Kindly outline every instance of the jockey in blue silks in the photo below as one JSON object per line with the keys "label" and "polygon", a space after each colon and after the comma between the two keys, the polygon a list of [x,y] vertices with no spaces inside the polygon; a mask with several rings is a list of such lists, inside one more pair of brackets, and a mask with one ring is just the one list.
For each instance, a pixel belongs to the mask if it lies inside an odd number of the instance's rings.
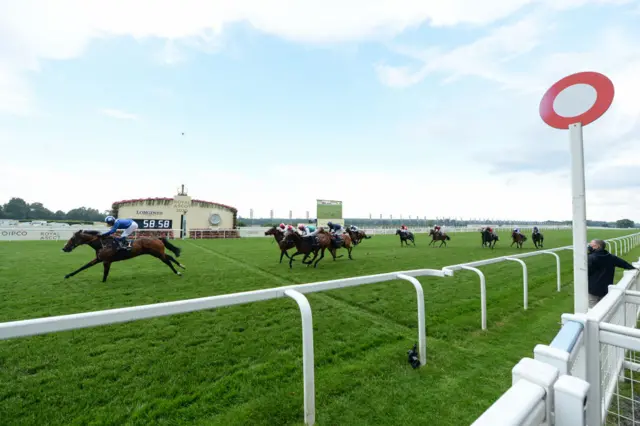
{"label": "jockey in blue silks", "polygon": [[331,234],[335,235],[340,236],[344,233],[343,226],[338,223],[333,224],[330,220],[327,224],[327,225],[331,233]]}
{"label": "jockey in blue silks", "polygon": [[117,219],[112,216],[108,216],[105,218],[105,222],[112,227],[101,235],[105,237],[113,234],[120,229],[124,230],[119,238],[114,236],[114,240],[119,244],[120,248],[126,248],[127,244],[127,237],[135,232],[138,228],[138,224],[131,219]]}

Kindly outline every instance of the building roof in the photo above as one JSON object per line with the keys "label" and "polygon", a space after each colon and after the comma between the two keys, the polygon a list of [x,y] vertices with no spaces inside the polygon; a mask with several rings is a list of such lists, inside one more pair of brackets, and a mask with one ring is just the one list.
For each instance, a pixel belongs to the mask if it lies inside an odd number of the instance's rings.
{"label": "building roof", "polygon": [[[149,198],[133,199],[117,201],[112,203],[112,208],[116,208],[124,204],[135,203],[139,202],[152,201],[173,201],[175,198],[161,197],[157,197],[153,198]],[[234,213],[238,212],[236,208],[226,205],[218,203],[201,200],[193,199],[190,201],[193,203],[200,203],[209,205],[219,207],[225,208],[234,212]]]}

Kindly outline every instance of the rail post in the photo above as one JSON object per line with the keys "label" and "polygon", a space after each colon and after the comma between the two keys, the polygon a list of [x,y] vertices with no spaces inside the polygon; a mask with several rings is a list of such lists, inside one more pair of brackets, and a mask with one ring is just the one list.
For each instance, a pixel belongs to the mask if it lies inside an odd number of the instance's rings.
{"label": "rail post", "polygon": [[548,254],[554,256],[556,259],[557,283],[557,291],[560,292],[561,290],[561,263],[559,255],[557,253],[550,251],[544,251],[539,253]]}
{"label": "rail post", "polygon": [[486,289],[486,280],[483,272],[476,268],[464,265],[461,265],[460,268],[466,270],[473,271],[478,275],[480,279],[481,301],[481,324],[482,330],[487,330],[487,312]]}
{"label": "rail post", "polygon": [[295,300],[298,305],[300,310],[302,323],[303,363],[304,397],[304,412],[305,423],[311,426],[315,424],[315,388],[314,363],[313,329],[311,308],[307,298],[301,293],[295,290],[290,289],[284,291],[285,295]]}
{"label": "rail post", "polygon": [[521,264],[523,272],[523,302],[524,310],[528,310],[528,276],[526,263],[522,260],[517,258],[510,257],[506,257],[505,260],[510,261],[517,262]]}
{"label": "rail post", "polygon": [[424,293],[422,285],[416,278],[402,274],[397,274],[397,278],[411,282],[415,288],[417,295],[418,323],[418,334],[419,356],[421,365],[426,365],[426,318],[424,297]]}

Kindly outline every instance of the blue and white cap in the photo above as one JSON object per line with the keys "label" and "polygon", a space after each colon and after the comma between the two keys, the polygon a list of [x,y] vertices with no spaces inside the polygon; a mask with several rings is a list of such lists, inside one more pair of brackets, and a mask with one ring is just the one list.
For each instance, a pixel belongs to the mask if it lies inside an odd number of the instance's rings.
{"label": "blue and white cap", "polygon": [[112,216],[108,216],[105,218],[105,222],[107,223],[111,223],[115,222],[116,219]]}

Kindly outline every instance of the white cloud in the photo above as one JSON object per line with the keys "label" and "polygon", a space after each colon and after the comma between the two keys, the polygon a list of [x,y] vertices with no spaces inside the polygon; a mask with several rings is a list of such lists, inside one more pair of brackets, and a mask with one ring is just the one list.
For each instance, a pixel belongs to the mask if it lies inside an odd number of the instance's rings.
{"label": "white cloud", "polygon": [[289,0],[275,0],[266,2],[262,0],[186,0],[179,2],[167,0],[117,0],[105,1],[61,0],[54,2],[35,0],[22,0],[18,2],[0,2],[0,91],[3,99],[0,103],[0,112],[26,113],[33,101],[24,73],[40,70],[40,60],[64,60],[80,56],[93,39],[117,36],[131,36],[138,39],[152,37],[166,40],[167,44],[160,57],[165,63],[174,63],[184,59],[176,47],[177,40],[201,48],[219,47],[219,37],[226,25],[245,22],[260,31],[296,41],[318,43],[370,39],[389,38],[407,29],[427,22],[434,26],[449,26],[462,23],[482,25],[494,22],[515,12],[533,0],[487,0],[480,2],[464,0],[400,0],[392,2],[384,0],[353,0],[348,2],[333,0],[312,3]]}
{"label": "white cloud", "polygon": [[134,114],[129,113],[116,109],[103,109],[102,108],[101,113],[107,116],[119,119],[128,120],[137,120],[138,116]]}
{"label": "white cloud", "polygon": [[[22,0],[18,2],[0,2],[0,91],[3,99],[0,103],[0,112],[27,113],[33,101],[24,73],[39,70],[41,60],[64,60],[80,56],[93,39],[117,36],[131,36],[138,39],[153,37],[167,41],[165,47],[158,55],[163,63],[172,64],[185,60],[179,44],[207,50],[218,49],[225,26],[236,23],[247,23],[260,31],[300,42],[323,43],[369,39],[389,39],[405,30],[427,23],[434,27],[468,24],[479,26],[494,23],[533,3],[541,3],[557,9],[577,7],[587,3],[624,3],[631,0],[490,0],[480,1],[458,0],[352,0],[347,2],[334,0],[313,3],[290,0],[186,0],[179,2],[171,0],[104,1],[62,0],[52,2],[37,0]],[[514,53],[523,46],[534,47],[539,29],[534,26],[541,22],[530,20],[515,28],[502,31],[521,32],[509,38],[507,34],[495,34],[494,41],[503,48]],[[491,40],[467,47],[481,49],[462,51],[440,58],[437,68],[452,71],[466,52],[475,60],[492,48]],[[382,68],[381,72],[390,84],[401,85],[418,81],[421,73],[412,76],[407,72]],[[482,62],[481,72],[488,78],[495,69]],[[458,76],[467,74],[458,72],[453,74]]]}
{"label": "white cloud", "polygon": [[[418,83],[429,75],[436,73],[447,75],[448,82],[464,76],[478,76],[499,83],[504,86],[513,87],[517,82],[518,78],[507,73],[504,69],[504,63],[535,48],[539,44],[541,39],[552,27],[547,21],[543,14],[533,14],[517,22],[499,27],[494,30],[487,36],[479,39],[469,44],[455,48],[447,52],[436,55],[432,49],[428,51],[422,65],[413,70],[406,66],[399,67],[379,66],[377,70],[382,81],[392,86],[404,87]],[[422,55],[412,52],[408,55],[414,59],[418,59]],[[401,49],[396,53],[404,53]]]}

